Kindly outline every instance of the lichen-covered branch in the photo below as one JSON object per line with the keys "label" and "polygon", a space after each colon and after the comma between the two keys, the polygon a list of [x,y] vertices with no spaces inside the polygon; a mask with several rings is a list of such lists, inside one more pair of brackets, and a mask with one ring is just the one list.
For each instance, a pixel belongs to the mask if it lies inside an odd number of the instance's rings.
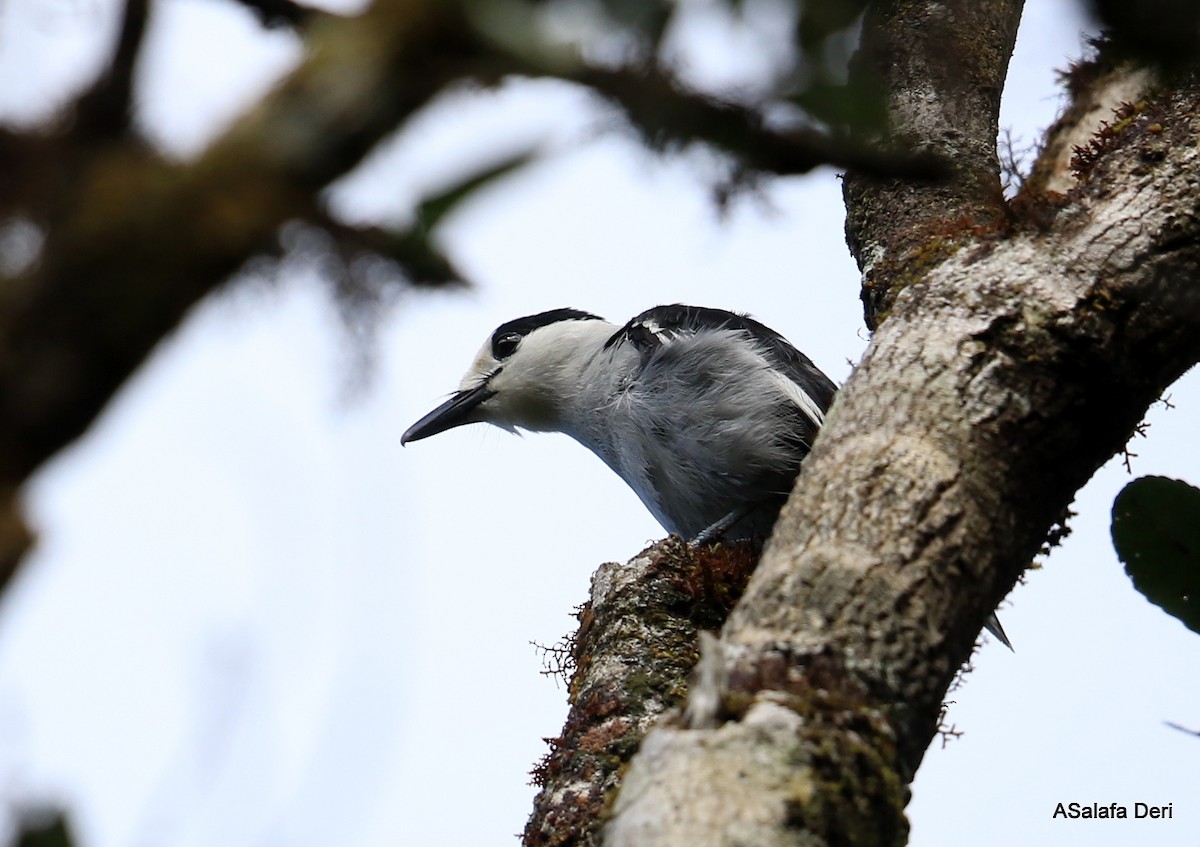
{"label": "lichen-covered branch", "polygon": [[1076,184],[1047,217],[1017,221],[1006,233],[975,233],[957,250],[896,293],[888,316],[837,400],[750,584],[722,631],[725,722],[713,729],[664,726],[651,730],[630,767],[605,833],[607,845],[894,844],[904,840],[903,793],[933,735],[943,694],[989,612],[1014,583],[1078,488],[1127,441],[1149,404],[1200,357],[1200,85],[1190,82],[1154,92],[1116,128],[1099,134]]}
{"label": "lichen-covered branch", "polygon": [[580,847],[598,844],[599,831],[623,770],[651,723],[678,704],[687,689],[687,676],[696,663],[698,631],[718,628],[743,590],[761,550],[748,544],[693,550],[676,538],[668,538],[642,552],[628,563],[603,565],[593,577],[591,601],[580,610],[580,628],[570,641],[570,713],[560,737],[549,740],[551,748],[533,775],[541,788],[522,840],[529,847]]}

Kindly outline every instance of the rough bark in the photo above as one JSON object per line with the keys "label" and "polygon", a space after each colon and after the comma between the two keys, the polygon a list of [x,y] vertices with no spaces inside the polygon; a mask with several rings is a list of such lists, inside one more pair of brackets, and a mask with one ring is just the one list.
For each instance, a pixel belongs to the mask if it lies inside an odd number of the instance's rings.
{"label": "rough bark", "polygon": [[591,599],[579,612],[580,628],[565,649],[562,671],[572,671],[569,686],[570,716],[559,738],[548,739],[550,749],[533,774],[541,789],[523,837],[525,844],[552,847],[594,844],[622,772],[652,722],[679,704],[688,688],[688,676],[698,659],[697,631],[718,628],[742,592],[762,549],[751,544],[725,545],[697,550],[669,537],[625,563],[606,563],[593,575]]}
{"label": "rough bark", "polygon": [[891,139],[905,146],[941,155],[953,168],[948,178],[931,182],[877,178],[853,170],[845,178],[848,242],[863,274],[862,295],[866,325],[873,330],[886,314],[902,279],[921,274],[946,256],[946,249],[931,249],[931,243],[943,244],[969,235],[973,227],[993,227],[1003,220],[1005,214],[996,149],[1000,100],[1024,0],[916,2],[873,2],[865,20],[862,46],[853,63],[853,71],[884,90]]}
{"label": "rough bark", "polygon": [[[864,263],[867,304],[882,321],[863,359],[840,394],[745,594],[701,662],[703,683],[692,687],[686,712],[668,714],[649,732],[627,770],[602,835],[607,845],[896,844],[906,840],[905,790],[934,734],[942,697],[988,614],[1041,547],[1080,486],[1127,441],[1149,405],[1200,357],[1200,87],[1192,78],[1155,88],[1147,69],[1102,62],[1075,81],[1076,108],[1053,128],[1035,174],[1056,174],[1054,183],[1035,177],[1015,201],[987,212],[970,179],[953,189],[862,181],[847,193],[854,227],[851,244],[872,254]],[[916,239],[895,222],[917,227]],[[1115,115],[1096,103],[1119,105]]]}
{"label": "rough bark", "polygon": [[898,843],[904,838],[903,793],[935,731],[939,702],[987,613],[1012,586],[1076,491],[1127,440],[1151,401],[1200,357],[1200,90],[1190,84],[1150,99],[1119,131],[1095,141],[1081,182],[1051,220],[973,239],[944,262],[900,291],[858,368],[841,393],[750,584],[722,632],[727,723],[716,729],[655,728],[633,761],[606,832],[608,845]]}

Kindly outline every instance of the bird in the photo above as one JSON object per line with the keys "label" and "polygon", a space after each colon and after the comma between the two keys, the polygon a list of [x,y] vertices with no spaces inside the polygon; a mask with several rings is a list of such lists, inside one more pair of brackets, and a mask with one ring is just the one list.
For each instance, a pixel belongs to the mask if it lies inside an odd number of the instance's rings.
{"label": "bird", "polygon": [[[566,434],[593,452],[628,484],[665,530],[697,545],[719,540],[761,539],[768,536],[836,395],[837,385],[783,336],[748,315],[716,308],[674,304],[652,307],[619,326],[589,312],[571,308],[555,309],[501,323],[486,339],[454,394],[411,426],[401,437],[402,446],[469,423],[488,423],[508,431],[552,431]],[[994,615],[986,625],[1006,645],[1010,644]]]}
{"label": "bird", "polygon": [[707,532],[733,539],[768,533],[837,390],[833,382],[779,334],[745,315],[713,308],[669,304],[649,309],[620,326],[578,309],[557,309],[503,323],[486,340],[454,396],[413,425],[401,438],[403,445],[470,422],[487,422],[508,430],[563,432],[591,450],[625,481],[668,532],[693,540]]}

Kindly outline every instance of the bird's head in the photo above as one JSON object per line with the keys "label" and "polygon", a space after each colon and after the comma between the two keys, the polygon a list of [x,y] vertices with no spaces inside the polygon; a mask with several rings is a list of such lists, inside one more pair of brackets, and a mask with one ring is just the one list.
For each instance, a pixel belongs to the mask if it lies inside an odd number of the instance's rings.
{"label": "bird's head", "polygon": [[563,402],[570,396],[583,369],[615,328],[590,313],[563,308],[513,320],[498,327],[485,342],[463,379],[457,392],[410,427],[400,439],[403,444],[422,439],[464,424],[486,422],[513,432],[517,427],[541,431],[561,429]]}

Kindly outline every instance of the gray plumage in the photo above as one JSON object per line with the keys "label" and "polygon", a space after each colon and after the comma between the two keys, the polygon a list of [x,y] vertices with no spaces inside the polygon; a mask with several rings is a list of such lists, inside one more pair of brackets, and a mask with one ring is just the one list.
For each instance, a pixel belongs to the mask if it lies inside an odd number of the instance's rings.
{"label": "gray plumage", "polygon": [[647,311],[621,327],[584,312],[561,309],[513,321],[498,328],[483,347],[454,397],[410,428],[401,439],[406,443],[467,422],[487,422],[505,428],[563,432],[590,449],[629,484],[667,531],[691,539],[739,510],[728,537],[767,536],[809,449],[837,387],[780,335],[746,316],[715,309],[665,305]]}

